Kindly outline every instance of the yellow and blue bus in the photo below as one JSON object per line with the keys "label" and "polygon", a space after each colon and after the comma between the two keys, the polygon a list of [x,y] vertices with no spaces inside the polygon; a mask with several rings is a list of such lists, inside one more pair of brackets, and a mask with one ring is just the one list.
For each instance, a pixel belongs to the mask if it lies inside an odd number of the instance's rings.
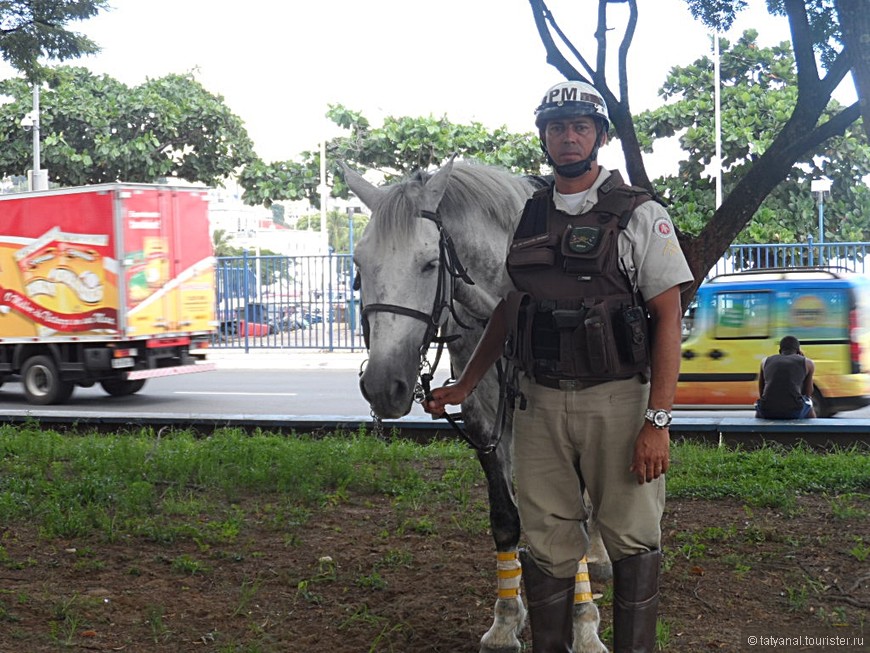
{"label": "yellow and blue bus", "polygon": [[797,337],[805,354],[816,363],[814,402],[817,416],[824,417],[870,405],[870,280],[860,275],[813,268],[762,269],[716,276],[701,285],[684,319],[681,368],[675,404],[679,408],[709,409],[713,406],[732,409],[750,409],[758,397],[758,376],[762,358],[778,353],[778,341],[787,334]]}

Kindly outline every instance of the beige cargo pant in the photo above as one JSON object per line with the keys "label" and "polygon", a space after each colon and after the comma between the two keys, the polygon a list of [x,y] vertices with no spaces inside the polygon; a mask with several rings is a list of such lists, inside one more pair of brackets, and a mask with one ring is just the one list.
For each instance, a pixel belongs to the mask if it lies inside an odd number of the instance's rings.
{"label": "beige cargo pant", "polygon": [[641,485],[630,471],[635,440],[643,424],[643,414],[647,406],[649,385],[636,378],[609,382],[581,390],[564,390],[541,387],[523,378],[520,385],[527,401],[526,410],[516,409],[514,415],[514,466],[519,512],[524,535],[533,558],[543,570],[558,578],[574,576],[577,562],[585,554],[588,543],[584,522],[588,516],[582,497],[583,486],[587,489],[604,544],[612,562],[661,547],[661,521],[665,500],[665,480],[663,476],[655,481]]}

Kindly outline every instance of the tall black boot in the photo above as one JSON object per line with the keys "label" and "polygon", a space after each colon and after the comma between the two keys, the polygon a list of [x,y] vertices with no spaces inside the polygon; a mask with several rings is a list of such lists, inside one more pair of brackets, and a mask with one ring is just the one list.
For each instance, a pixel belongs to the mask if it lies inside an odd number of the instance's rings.
{"label": "tall black boot", "polygon": [[540,569],[526,550],[520,550],[523,579],[532,632],[533,653],[571,653],[573,641],[573,612],[575,577],[563,578],[554,578]]}
{"label": "tall black boot", "polygon": [[655,652],[656,634],[656,622],[659,600],[659,578],[661,559],[661,553],[656,550],[623,559],[613,564],[614,590],[614,614],[613,619],[614,653],[651,653]]}

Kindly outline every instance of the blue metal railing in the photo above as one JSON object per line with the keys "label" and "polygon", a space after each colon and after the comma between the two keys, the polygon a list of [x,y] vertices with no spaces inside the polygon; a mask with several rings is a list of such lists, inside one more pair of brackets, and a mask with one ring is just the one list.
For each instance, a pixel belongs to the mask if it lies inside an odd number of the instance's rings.
{"label": "blue metal railing", "polygon": [[[212,348],[254,349],[277,348],[354,351],[364,349],[361,331],[358,293],[352,290],[354,271],[351,257],[347,254],[290,257],[277,255],[255,256],[246,253],[239,257],[218,257],[216,270],[218,330],[213,337]],[[864,275],[870,243],[815,243],[809,238],[807,243],[791,244],[733,245],[708,273],[707,278],[723,273],[763,267],[820,267],[844,269]]]}

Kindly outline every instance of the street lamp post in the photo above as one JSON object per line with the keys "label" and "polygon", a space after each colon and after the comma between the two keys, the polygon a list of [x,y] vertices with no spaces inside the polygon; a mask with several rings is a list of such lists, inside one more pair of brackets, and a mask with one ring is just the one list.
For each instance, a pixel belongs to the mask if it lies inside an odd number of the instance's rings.
{"label": "street lamp post", "polygon": [[32,104],[32,111],[25,115],[20,124],[26,130],[32,130],[33,144],[33,166],[30,183],[31,190],[36,191],[48,189],[48,171],[41,169],[40,134],[40,99],[39,82],[33,81]]}
{"label": "street lamp post", "polygon": [[816,179],[811,182],[811,192],[816,195],[818,206],[818,218],[819,244],[824,244],[824,199],[831,189],[832,184],[831,180],[824,178]]}

